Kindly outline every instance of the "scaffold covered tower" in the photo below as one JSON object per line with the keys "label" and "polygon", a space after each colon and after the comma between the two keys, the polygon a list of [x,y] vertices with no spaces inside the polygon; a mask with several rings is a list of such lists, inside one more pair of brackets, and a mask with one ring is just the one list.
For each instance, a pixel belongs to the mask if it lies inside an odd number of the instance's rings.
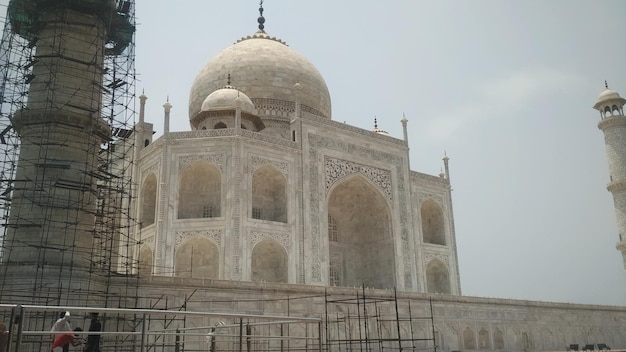
{"label": "scaffold covered tower", "polygon": [[2,159],[0,189],[3,229],[2,235],[0,293],[3,302],[30,302],[40,304],[87,304],[105,306],[107,299],[107,280],[113,276],[131,276],[133,269],[132,248],[127,229],[134,225],[128,211],[132,202],[132,168],[125,154],[132,152],[133,145],[131,136],[134,122],[135,73],[134,68],[134,1],[110,0],[11,0],[8,7],[0,50],[0,67],[2,78],[0,89],[0,144]]}

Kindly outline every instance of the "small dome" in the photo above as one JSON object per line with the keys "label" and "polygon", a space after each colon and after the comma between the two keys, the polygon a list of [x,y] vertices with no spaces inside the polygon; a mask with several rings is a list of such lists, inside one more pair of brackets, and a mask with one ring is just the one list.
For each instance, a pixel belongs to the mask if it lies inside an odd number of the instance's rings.
{"label": "small dome", "polygon": [[607,87],[600,94],[594,106],[595,109],[602,109],[602,105],[603,105],[608,102],[614,102],[618,103],[622,105],[626,103],[626,99],[622,98],[617,91],[614,90]]}
{"label": "small dome", "polygon": [[619,99],[621,98],[619,94],[619,93],[612,89],[606,88],[601,93],[598,98],[598,101],[604,101],[612,99]]}
{"label": "small dome", "polygon": [[226,86],[217,90],[216,90],[207,96],[204,100],[201,107],[201,111],[214,111],[235,110],[240,103],[242,113],[246,113],[256,115],[256,109],[250,98],[242,92],[231,86]]}

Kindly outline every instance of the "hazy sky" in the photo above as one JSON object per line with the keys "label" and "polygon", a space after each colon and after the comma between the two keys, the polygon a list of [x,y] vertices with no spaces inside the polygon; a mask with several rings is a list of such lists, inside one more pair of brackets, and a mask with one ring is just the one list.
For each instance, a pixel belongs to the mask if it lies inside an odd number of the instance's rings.
{"label": "hazy sky", "polygon": [[[592,108],[607,79],[609,86],[626,96],[626,1],[519,1],[319,0],[315,1],[265,0],[266,32],[284,40],[294,49],[306,56],[323,75],[331,93],[334,120],[371,130],[376,116],[379,127],[402,139],[401,118],[404,113],[408,120],[412,170],[436,175],[441,171],[444,149],[449,157],[462,290],[464,295],[579,303],[626,305],[626,278],[621,253],[614,248],[618,239],[612,198],[605,188],[609,179],[602,132],[597,127],[599,113]],[[189,131],[187,104],[192,80],[209,59],[241,37],[255,33],[258,1],[137,0],[136,68],[138,73],[137,89],[148,96],[146,121],[154,123],[158,136],[162,133],[163,104],[168,96],[173,107],[171,131]]]}

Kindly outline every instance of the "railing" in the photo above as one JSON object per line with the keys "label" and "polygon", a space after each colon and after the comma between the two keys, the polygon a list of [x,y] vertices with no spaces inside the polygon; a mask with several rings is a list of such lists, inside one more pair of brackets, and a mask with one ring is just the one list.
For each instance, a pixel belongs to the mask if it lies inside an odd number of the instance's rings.
{"label": "railing", "polygon": [[220,312],[179,311],[171,310],[108,308],[58,306],[12,305],[0,304],[0,321],[6,322],[7,331],[0,331],[6,338],[5,352],[41,351],[50,350],[53,336],[50,329],[60,312],[69,311],[72,326],[89,326],[88,313],[98,313],[102,324],[102,332],[89,332],[87,328],[80,332],[76,332],[80,338],[85,338],[89,335],[101,335],[100,351],[112,351],[135,351],[139,352],[180,351],[250,351],[257,350],[290,351],[299,350],[322,351],[321,319],[315,318],[269,315],[244,314]]}

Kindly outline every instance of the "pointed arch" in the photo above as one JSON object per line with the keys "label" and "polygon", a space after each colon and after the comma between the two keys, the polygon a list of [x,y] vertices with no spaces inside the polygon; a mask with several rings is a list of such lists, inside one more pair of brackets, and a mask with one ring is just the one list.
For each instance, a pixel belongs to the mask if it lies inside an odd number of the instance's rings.
{"label": "pointed arch", "polygon": [[465,349],[468,350],[475,350],[476,348],[476,342],[473,330],[469,327],[466,327],[463,332],[463,344]]}
{"label": "pointed arch", "polygon": [[426,271],[427,285],[427,293],[439,293],[450,294],[451,292],[450,282],[448,270],[447,266],[438,259],[433,259],[428,263]]}
{"label": "pointed arch", "polygon": [[421,206],[421,222],[423,241],[427,243],[442,245],[446,245],[445,226],[443,211],[437,202],[432,199],[426,199]]}
{"label": "pointed arch", "polygon": [[329,277],[336,281],[339,286],[359,286],[363,285],[376,288],[392,288],[396,286],[395,275],[395,255],[393,243],[390,206],[386,199],[377,187],[364,177],[357,173],[338,182],[331,188],[328,198],[328,219],[332,219],[327,228],[332,231],[336,230],[336,241],[332,241],[334,234],[329,232],[329,247],[330,269]]}
{"label": "pointed arch", "polygon": [[286,223],[288,218],[287,209],[287,183],[283,174],[270,165],[266,165],[256,170],[252,177],[252,207],[251,218],[265,220],[280,222]]}
{"label": "pointed arch", "polygon": [[206,161],[195,161],[182,170],[179,177],[178,192],[178,211],[177,215],[178,219],[205,218],[219,217],[221,214],[221,174],[219,169],[214,165]]}
{"label": "pointed arch", "polygon": [[481,328],[478,334],[478,349],[485,350],[491,349],[491,343],[488,330],[484,328]]}
{"label": "pointed arch", "polygon": [[276,241],[272,239],[265,239],[255,245],[252,251],[251,260],[251,265],[252,281],[258,281],[275,282],[288,283],[288,262],[287,253],[283,247]]}
{"label": "pointed arch", "polygon": [[138,264],[139,264],[138,271],[139,276],[151,276],[153,267],[153,252],[151,248],[147,245],[143,245],[140,249],[139,253]]}
{"label": "pointed arch", "polygon": [[154,224],[155,220],[156,212],[157,182],[157,179],[154,173],[150,173],[145,179],[142,185],[141,194],[142,194],[141,198],[142,200],[140,214],[139,218],[143,227],[148,226]]}
{"label": "pointed arch", "polygon": [[505,349],[504,348],[504,336],[503,332],[499,328],[495,328],[493,335],[494,345],[494,349],[499,350]]}
{"label": "pointed arch", "polygon": [[192,237],[181,244],[177,249],[175,255],[175,274],[177,277],[200,278],[211,278],[215,279],[219,278],[219,249],[217,245],[208,239],[199,237]]}
{"label": "pointed arch", "polygon": [[214,125],[214,129],[223,129],[227,128],[227,125],[223,122],[219,122]]}

